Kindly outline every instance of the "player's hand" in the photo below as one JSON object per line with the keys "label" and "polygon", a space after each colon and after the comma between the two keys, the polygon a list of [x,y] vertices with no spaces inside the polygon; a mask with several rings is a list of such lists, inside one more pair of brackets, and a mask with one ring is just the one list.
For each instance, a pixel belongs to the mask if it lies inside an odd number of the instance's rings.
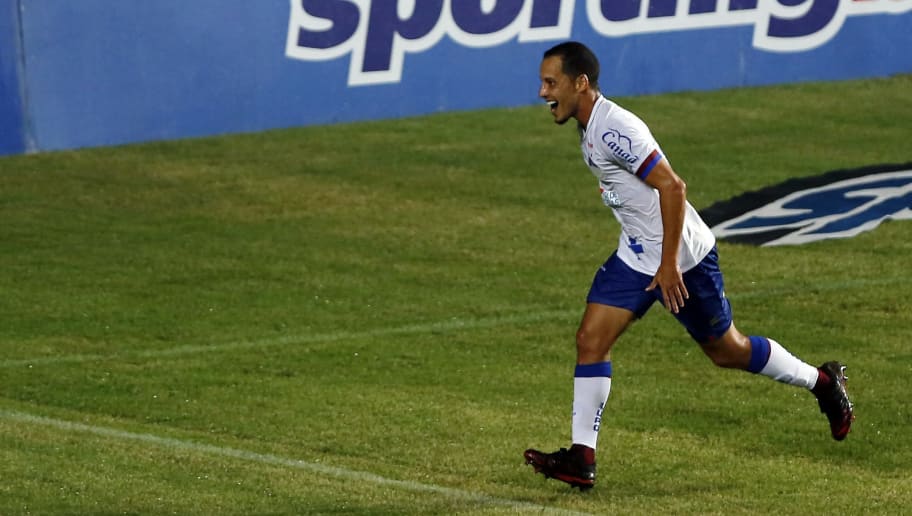
{"label": "player's hand", "polygon": [[689,297],[680,269],[676,266],[672,267],[660,265],[651,283],[645,290],[651,291],[658,287],[662,293],[664,304],[671,312],[677,314],[684,305],[685,300]]}

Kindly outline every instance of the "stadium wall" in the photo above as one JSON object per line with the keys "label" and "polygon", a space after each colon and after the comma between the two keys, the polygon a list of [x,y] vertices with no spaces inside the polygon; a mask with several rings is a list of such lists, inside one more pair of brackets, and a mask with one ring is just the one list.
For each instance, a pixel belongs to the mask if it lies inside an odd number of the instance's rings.
{"label": "stadium wall", "polygon": [[424,114],[442,111],[528,105],[537,102],[540,53],[557,42],[572,38],[588,43],[602,59],[601,89],[610,96],[881,76],[912,71],[912,0],[256,0],[0,0],[0,154],[64,149]]}
{"label": "stadium wall", "polygon": [[24,109],[21,95],[20,72],[19,67],[21,63],[20,39],[21,35],[18,14],[18,0],[0,0],[0,155],[24,152],[26,150],[25,139],[26,132],[23,121]]}

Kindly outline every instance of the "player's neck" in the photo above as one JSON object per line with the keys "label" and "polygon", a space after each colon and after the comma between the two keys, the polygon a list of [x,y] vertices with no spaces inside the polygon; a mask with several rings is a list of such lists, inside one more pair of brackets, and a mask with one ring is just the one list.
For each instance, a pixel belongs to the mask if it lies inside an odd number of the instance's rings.
{"label": "player's neck", "polygon": [[581,127],[586,128],[587,126],[596,102],[600,95],[598,90],[590,89],[582,94],[576,117]]}

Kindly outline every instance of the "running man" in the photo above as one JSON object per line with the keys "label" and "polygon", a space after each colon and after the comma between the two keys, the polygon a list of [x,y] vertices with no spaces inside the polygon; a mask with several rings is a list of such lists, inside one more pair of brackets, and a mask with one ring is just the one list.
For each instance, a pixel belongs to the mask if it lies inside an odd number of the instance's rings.
{"label": "running man", "polygon": [[821,412],[827,415],[833,439],[844,440],[854,419],[853,406],[845,392],[845,366],[832,360],[817,368],[797,358],[770,337],[744,335],[734,326],[730,303],[726,297],[713,234],[686,199],[686,184],[675,172],[644,121],[599,93],[599,62],[589,48],[577,42],[565,42],[546,51],[540,66],[540,97],[546,101],[557,124],[563,124],[572,118],[577,120],[583,159],[598,181],[602,201],[611,208],[621,228],[618,248],[596,273],[587,298],[587,305],[576,336],[577,360],[574,378],[572,426],[572,446],[548,454],[531,448],[524,453],[525,460],[538,472],[584,490],[592,487],[596,479],[595,454],[599,425],[610,392],[612,372],[610,350],[623,332],[658,300],[673,314],[716,366],[748,371],[808,390],[817,398]]}

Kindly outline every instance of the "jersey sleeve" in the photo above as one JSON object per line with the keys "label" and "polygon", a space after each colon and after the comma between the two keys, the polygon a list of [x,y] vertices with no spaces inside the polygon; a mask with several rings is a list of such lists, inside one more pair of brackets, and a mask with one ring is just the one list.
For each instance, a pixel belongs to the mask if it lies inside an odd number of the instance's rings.
{"label": "jersey sleeve", "polygon": [[622,168],[644,180],[664,156],[645,123],[632,115],[628,117],[616,117],[610,124],[606,125],[599,137],[605,153]]}

